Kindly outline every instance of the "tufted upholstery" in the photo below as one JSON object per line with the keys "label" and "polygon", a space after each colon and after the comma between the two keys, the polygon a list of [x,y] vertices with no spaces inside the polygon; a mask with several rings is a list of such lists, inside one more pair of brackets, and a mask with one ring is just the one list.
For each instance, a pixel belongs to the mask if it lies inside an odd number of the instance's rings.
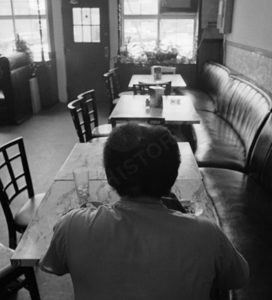
{"label": "tufted upholstery", "polygon": [[251,177],[241,172],[232,170],[215,168],[202,168],[201,170],[204,180],[205,187],[219,217],[221,224],[223,230],[234,244],[246,258],[250,267],[250,280],[247,286],[240,290],[234,292],[237,300],[270,300],[272,293],[272,237],[271,233],[272,229],[272,207],[271,194],[267,193],[258,182]]}
{"label": "tufted upholstery", "polygon": [[225,67],[212,63],[205,63],[202,77],[206,74],[207,78],[203,82],[207,85],[204,90],[214,101],[214,111],[210,110],[203,111],[198,103],[202,103],[202,98],[194,99],[195,106],[201,118],[201,125],[193,125],[196,133],[197,146],[195,155],[200,167],[211,166],[226,168],[225,167],[237,170],[246,170],[248,157],[250,156],[253,145],[272,107],[272,102],[270,97],[264,92],[250,82],[238,76],[230,74]]}
{"label": "tufted upholstery", "polygon": [[202,70],[199,83],[200,89],[182,89],[181,93],[189,97],[197,110],[215,112],[217,109],[217,104],[218,98],[221,98],[221,93],[226,90],[226,86],[228,85],[230,72],[227,68],[219,64],[209,62],[211,63],[205,63]]}
{"label": "tufted upholstery", "polygon": [[220,96],[221,91],[223,91],[228,83],[229,79],[230,71],[225,67],[217,63],[208,62],[204,64],[201,75],[201,80],[200,85],[201,89],[205,92],[212,98],[216,104],[217,100]]}
{"label": "tufted upholstery", "polygon": [[[248,261],[250,268],[250,280],[247,286],[239,290],[232,292],[234,300],[270,300],[272,293],[272,194],[272,126],[271,99],[268,95],[253,84],[238,76],[230,74],[228,83],[223,86],[215,102],[215,112],[198,110],[201,120],[201,124],[194,127],[197,141],[197,148],[195,154],[198,161],[206,190],[214,207],[223,230]],[[201,102],[201,99],[195,100]]]}
{"label": "tufted upholstery", "polygon": [[211,166],[209,167],[228,168],[236,170],[242,170],[246,164],[246,153],[244,148],[243,141],[233,129],[226,121],[215,114],[208,112],[198,111],[200,118],[200,124],[194,125],[194,129],[197,143],[197,147],[195,152],[195,156],[199,165],[202,167]]}

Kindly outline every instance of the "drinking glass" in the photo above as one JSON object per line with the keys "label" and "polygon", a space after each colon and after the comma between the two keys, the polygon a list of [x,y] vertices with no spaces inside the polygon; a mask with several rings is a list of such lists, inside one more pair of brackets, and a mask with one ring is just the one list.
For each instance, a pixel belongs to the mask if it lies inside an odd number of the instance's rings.
{"label": "drinking glass", "polygon": [[88,202],[89,194],[89,171],[87,167],[82,167],[78,168],[73,171],[73,175],[74,181],[79,203],[80,206],[85,204]]}

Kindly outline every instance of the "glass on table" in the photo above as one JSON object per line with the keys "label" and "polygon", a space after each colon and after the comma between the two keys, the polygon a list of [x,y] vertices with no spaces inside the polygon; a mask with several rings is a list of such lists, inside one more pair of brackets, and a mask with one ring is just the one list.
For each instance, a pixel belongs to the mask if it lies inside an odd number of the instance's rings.
{"label": "glass on table", "polygon": [[84,205],[88,202],[89,196],[89,171],[87,167],[78,167],[80,168],[76,168],[73,172],[73,177],[74,179],[76,192],[78,197],[79,205]]}

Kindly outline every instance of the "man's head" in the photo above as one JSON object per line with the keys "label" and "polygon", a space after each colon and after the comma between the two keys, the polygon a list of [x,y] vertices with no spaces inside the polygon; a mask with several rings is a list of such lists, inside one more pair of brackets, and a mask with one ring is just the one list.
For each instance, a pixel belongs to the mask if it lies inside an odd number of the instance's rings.
{"label": "man's head", "polygon": [[131,196],[129,197],[142,196],[161,197],[169,192],[176,179],[180,162],[180,155],[178,145],[175,139],[165,127],[159,126],[150,127],[133,124],[128,124],[114,128],[105,145],[104,152],[104,166],[109,184],[117,191],[120,196]]}

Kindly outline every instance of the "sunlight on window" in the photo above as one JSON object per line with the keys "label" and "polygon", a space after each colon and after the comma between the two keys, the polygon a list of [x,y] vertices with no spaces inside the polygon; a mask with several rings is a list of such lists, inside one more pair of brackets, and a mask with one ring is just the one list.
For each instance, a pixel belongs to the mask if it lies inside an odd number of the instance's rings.
{"label": "sunlight on window", "polygon": [[[14,14],[19,15],[36,15],[38,10],[38,5],[37,0],[13,0],[14,12]],[[40,8],[40,12],[41,14],[45,14],[46,13],[45,8],[45,1],[39,1]]]}
{"label": "sunlight on window", "polygon": [[73,8],[72,13],[73,11],[73,30],[74,42],[77,43],[96,43],[100,42],[100,12],[99,8]]}
{"label": "sunlight on window", "polygon": [[120,50],[121,54],[124,53],[124,55],[135,60],[142,61],[149,60],[153,52],[153,56],[160,57],[155,54],[159,52],[161,58],[162,57],[171,57],[172,61],[191,61],[195,62],[195,42],[197,34],[196,23],[196,14],[192,13],[180,12],[171,13],[159,12],[160,0],[123,0],[122,29],[122,46]]}
{"label": "sunlight on window", "polygon": [[150,15],[154,14],[154,15],[158,14],[158,0],[124,0],[124,14],[127,15]]}
{"label": "sunlight on window", "polygon": [[[46,4],[45,0],[39,0],[40,8],[41,29],[39,22],[39,12],[37,0],[0,0],[0,34],[1,38],[0,43],[0,53],[7,56],[16,50],[15,43],[15,39],[18,34],[20,40],[25,41],[31,52],[34,61],[42,61],[42,51],[45,60],[49,60],[49,45],[47,24],[46,15]],[[12,15],[11,4],[13,3],[14,13]]]}
{"label": "sunlight on window", "polygon": [[194,53],[193,54],[194,46],[194,20],[190,19],[162,19],[160,22],[160,46],[162,49],[173,48],[177,49],[179,55],[189,57],[187,58],[192,58]]}

